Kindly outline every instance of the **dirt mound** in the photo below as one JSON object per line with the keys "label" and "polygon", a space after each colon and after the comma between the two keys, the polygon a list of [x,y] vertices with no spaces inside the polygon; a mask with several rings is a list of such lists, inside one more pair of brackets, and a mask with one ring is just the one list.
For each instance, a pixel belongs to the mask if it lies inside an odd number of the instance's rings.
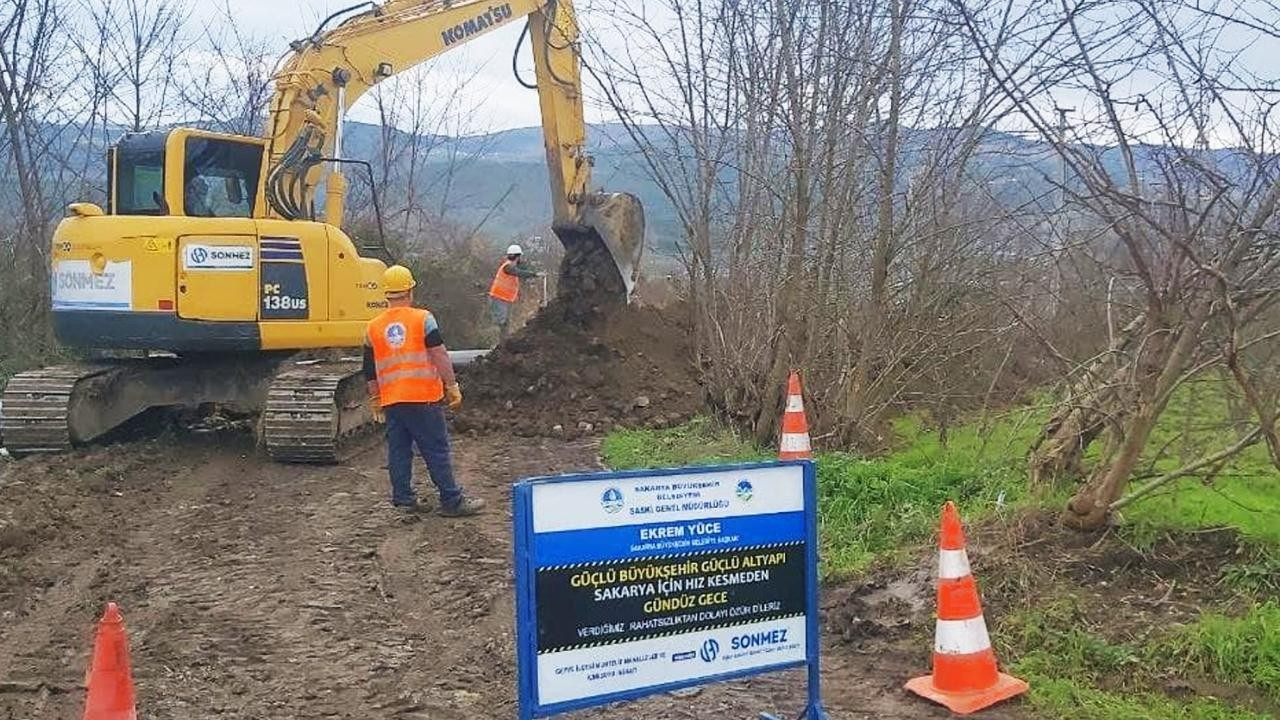
{"label": "dirt mound", "polygon": [[689,329],[682,308],[608,307],[584,313],[581,306],[558,299],[487,357],[460,371],[467,406],[455,418],[456,431],[500,431],[522,436],[576,437],[606,432],[616,427],[665,427],[689,420],[702,406],[702,394],[693,364]]}

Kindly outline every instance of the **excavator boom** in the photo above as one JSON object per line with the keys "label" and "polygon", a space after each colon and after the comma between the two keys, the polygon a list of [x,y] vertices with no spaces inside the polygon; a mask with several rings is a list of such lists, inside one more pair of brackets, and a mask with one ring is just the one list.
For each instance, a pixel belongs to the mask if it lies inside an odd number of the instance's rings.
{"label": "excavator boom", "polygon": [[[264,188],[266,205],[275,216],[291,219],[314,219],[317,188],[326,183],[324,217],[329,224],[342,227],[346,184],[342,171],[344,118],[351,106],[377,83],[502,26],[527,18],[549,170],[553,226],[576,266],[585,268],[597,244],[605,249],[614,268],[593,267],[591,273],[616,272],[618,277],[589,283],[599,293],[610,287],[628,298],[636,280],[643,248],[644,220],[641,205],[633,195],[594,192],[583,111],[578,23],[569,0],[473,0],[466,2],[442,2],[438,0],[393,0],[349,17],[327,32],[323,25],[311,37],[294,43],[294,51],[278,72],[267,130],[269,164]],[[561,277],[571,283],[581,279],[573,272]]]}

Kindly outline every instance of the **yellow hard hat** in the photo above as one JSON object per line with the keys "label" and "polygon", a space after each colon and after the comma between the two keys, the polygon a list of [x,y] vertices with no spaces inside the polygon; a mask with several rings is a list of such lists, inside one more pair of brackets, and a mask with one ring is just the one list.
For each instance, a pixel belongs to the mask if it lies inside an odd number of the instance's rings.
{"label": "yellow hard hat", "polygon": [[401,293],[406,292],[412,289],[416,286],[416,282],[411,271],[406,267],[399,265],[395,265],[387,269],[384,273],[382,280],[382,288],[385,293]]}

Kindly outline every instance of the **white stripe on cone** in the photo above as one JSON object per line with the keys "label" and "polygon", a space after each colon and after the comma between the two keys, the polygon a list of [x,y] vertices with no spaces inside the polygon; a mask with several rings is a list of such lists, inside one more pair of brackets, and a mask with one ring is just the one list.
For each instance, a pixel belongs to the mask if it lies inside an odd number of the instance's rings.
{"label": "white stripe on cone", "polygon": [[809,436],[805,433],[783,433],[781,437],[780,448],[780,452],[803,452],[811,449]]}
{"label": "white stripe on cone", "polygon": [[969,576],[971,572],[966,550],[948,550],[944,549],[939,551],[939,579],[959,579]]}
{"label": "white stripe on cone", "polygon": [[801,395],[789,395],[787,399],[786,408],[786,412],[803,412],[804,410],[803,400]]}
{"label": "white stripe on cone", "polygon": [[935,638],[935,652],[939,654],[955,655],[979,653],[990,649],[991,645],[984,617],[980,616],[966,620],[938,620]]}

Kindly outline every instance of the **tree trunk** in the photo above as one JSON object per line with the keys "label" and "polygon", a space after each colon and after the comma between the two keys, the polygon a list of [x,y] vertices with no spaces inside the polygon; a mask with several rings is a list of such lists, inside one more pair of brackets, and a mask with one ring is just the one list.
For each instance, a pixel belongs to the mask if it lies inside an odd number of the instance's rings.
{"label": "tree trunk", "polygon": [[1139,331],[1145,324],[1146,314],[1140,314],[1124,327],[1113,341],[1107,352],[1090,364],[1070,386],[1066,394],[1045,424],[1032,447],[1028,464],[1031,486],[1039,488],[1054,487],[1063,481],[1084,476],[1083,458],[1088,449],[1110,422],[1123,424],[1133,413],[1135,397],[1122,391],[1128,385],[1132,367],[1132,359],[1129,354]]}
{"label": "tree trunk", "polygon": [[1142,453],[1159,416],[1159,408],[1149,406],[1134,414],[1125,429],[1124,438],[1119,450],[1110,463],[1099,467],[1070,501],[1063,515],[1064,524],[1077,530],[1092,530],[1102,527],[1109,517],[1111,503],[1119,497]]}
{"label": "tree trunk", "polygon": [[[1125,425],[1116,452],[1110,454],[1110,461],[1099,465],[1090,478],[1079,490],[1069,503],[1063,515],[1064,525],[1081,530],[1092,530],[1101,527],[1109,517],[1111,504],[1121,496],[1157,423],[1188,366],[1200,341],[1204,327],[1212,306],[1207,300],[1194,307],[1188,315],[1176,323],[1152,323],[1146,327],[1148,340],[1143,350],[1144,356],[1136,360],[1136,377],[1133,382],[1136,410]],[[1177,328],[1176,340],[1169,342],[1170,328]]]}
{"label": "tree trunk", "polygon": [[902,108],[902,37],[906,18],[903,2],[893,2],[891,29],[887,59],[889,90],[888,114],[884,121],[886,135],[883,159],[879,176],[879,196],[877,206],[877,224],[871,268],[870,295],[865,305],[857,355],[857,362],[846,397],[844,416],[848,429],[842,434],[847,442],[873,430],[875,419],[866,417],[870,404],[871,387],[874,382],[871,371],[888,307],[888,276],[895,252],[895,216],[894,195],[896,191],[899,134]]}

